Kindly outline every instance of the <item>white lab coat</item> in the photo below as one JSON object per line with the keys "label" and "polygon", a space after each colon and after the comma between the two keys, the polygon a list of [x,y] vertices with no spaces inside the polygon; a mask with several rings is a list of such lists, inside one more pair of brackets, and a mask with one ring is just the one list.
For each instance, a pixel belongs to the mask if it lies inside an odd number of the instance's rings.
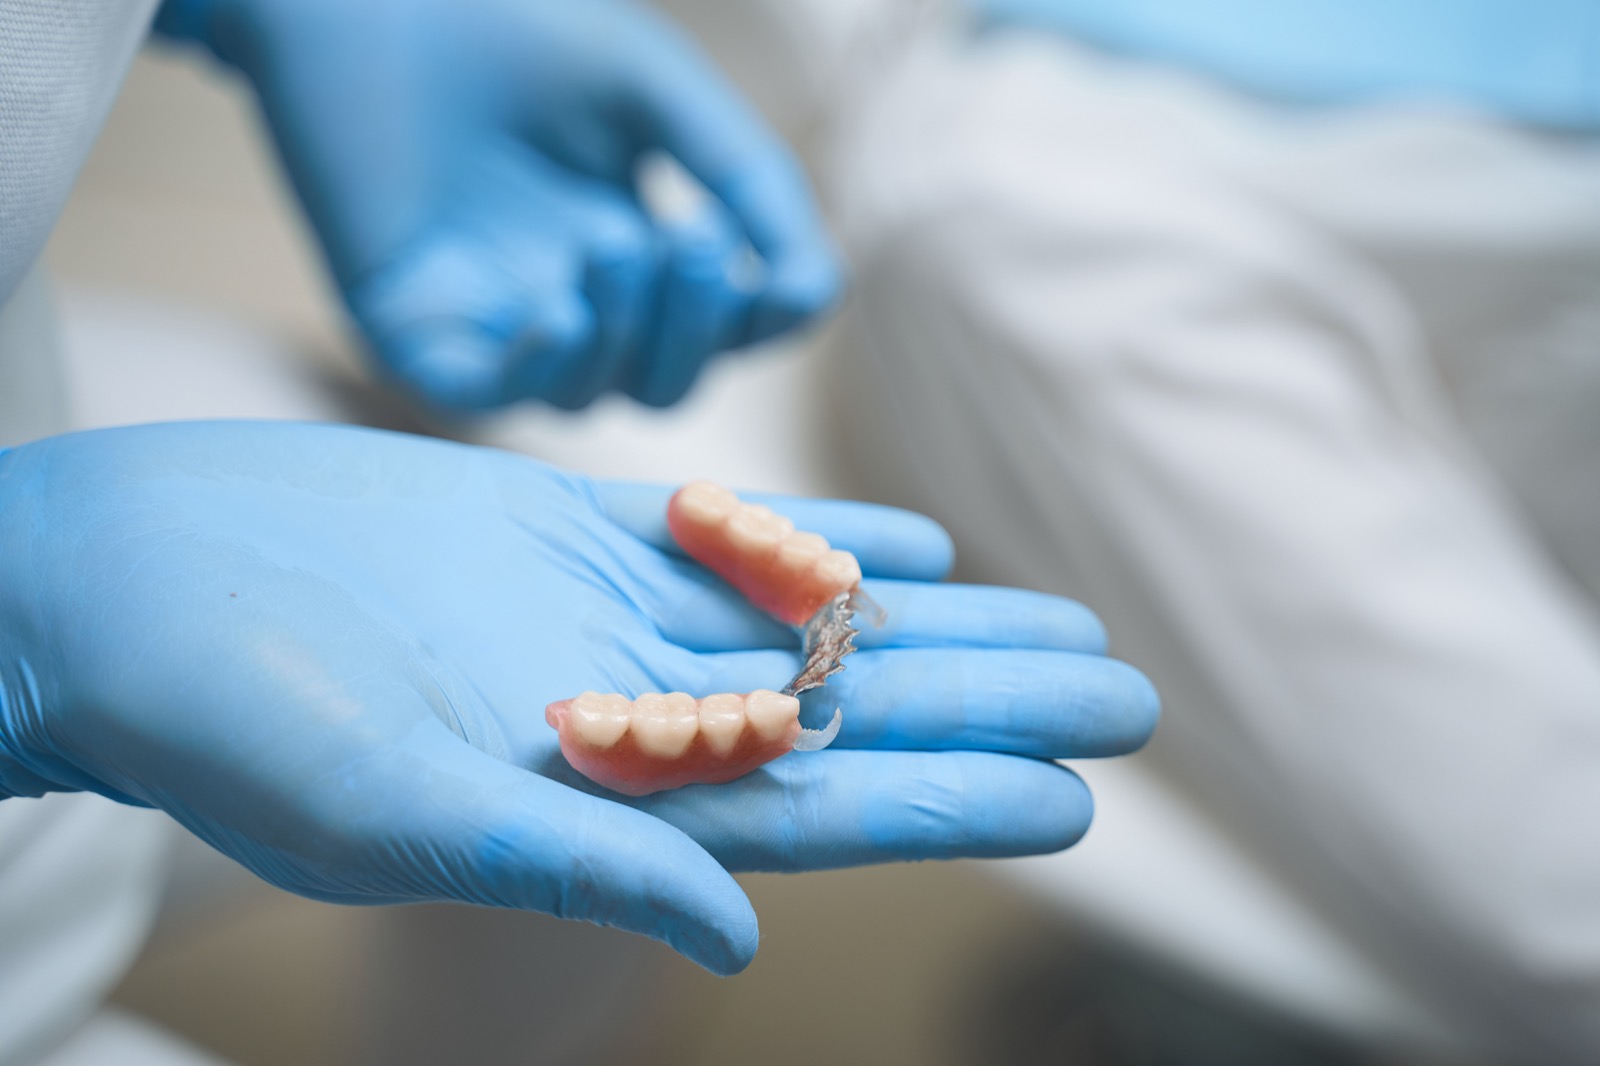
{"label": "white lab coat", "polygon": [[1592,1063],[1600,1053],[1600,322],[1600,139],[1542,134],[1444,105],[1303,111],[1231,93],[1185,73],[1104,57],[1044,34],[1004,33],[972,42],[952,31],[927,34],[819,123],[820,177],[856,276],[834,370],[853,462],[877,495],[932,513],[954,532],[964,576],[1073,594],[1107,620],[1115,651],[1152,674],[1168,703],[1147,762],[1479,1052],[1514,1061]]}
{"label": "white lab coat", "polygon": [[[121,806],[91,794],[54,794],[44,798],[0,800],[0,1065],[43,1063],[69,1066],[118,1029],[118,1062],[135,1064],[154,1049],[176,1050],[134,1024],[93,1015],[143,943],[158,906],[163,883],[167,823],[164,816]],[[35,261],[146,28],[154,2],[117,0],[0,0],[0,448],[66,429],[67,415],[48,289]],[[163,1054],[152,1061],[183,1061]]]}
{"label": "white lab coat", "polygon": [[[164,815],[130,808],[92,794],[55,794],[36,799],[16,798],[0,801],[0,1066],[99,1066],[103,1064],[180,1066],[191,1061],[184,1049],[135,1021],[100,1012],[100,1004],[139,951],[153,923],[165,883],[171,825]],[[69,424],[50,295],[41,270],[28,272],[0,310],[0,448],[66,430]]]}

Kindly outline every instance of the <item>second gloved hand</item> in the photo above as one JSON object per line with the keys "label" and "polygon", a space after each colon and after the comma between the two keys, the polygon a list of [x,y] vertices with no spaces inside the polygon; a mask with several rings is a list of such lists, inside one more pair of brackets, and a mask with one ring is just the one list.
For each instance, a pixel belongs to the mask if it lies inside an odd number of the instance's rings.
{"label": "second gloved hand", "polygon": [[[828,308],[840,288],[837,264],[797,163],[686,38],[649,8],[617,0],[167,0],[156,25],[172,37],[199,39],[248,78],[342,292],[384,370],[410,391],[439,408],[482,409],[534,397],[573,409],[615,389],[657,406],[679,400],[711,355],[778,334]],[[666,224],[649,216],[635,190],[636,167],[652,151],[672,156],[709,188],[718,203],[695,219]]]}
{"label": "second gloved hand", "polygon": [[845,727],[829,751],[790,754],[738,781],[629,800],[603,791],[567,766],[542,712],[548,702],[584,691],[744,691],[783,683],[800,661],[794,633],[758,613],[708,572],[674,553],[664,523],[667,490],[592,483],[514,455],[390,434],[320,426],[214,423],[119,429],[50,439],[0,454],[0,798],[76,789],[161,808],[211,844],[283,889],[346,903],[446,900],[537,910],[648,933],[719,973],[744,967],[757,949],[756,917],[728,870],[801,870],[902,859],[1023,854],[1065,848],[1086,830],[1092,803],[1080,779],[1047,759],[1115,754],[1141,745],[1155,721],[1154,694],[1136,671],[1099,655],[1103,635],[1092,615],[1071,602],[1027,592],[934,584],[949,563],[948,541],[936,525],[912,514],[858,504],[774,499],[772,505],[860,557],[867,592],[892,612],[889,629],[866,632],[846,671],[822,691],[843,706]]}

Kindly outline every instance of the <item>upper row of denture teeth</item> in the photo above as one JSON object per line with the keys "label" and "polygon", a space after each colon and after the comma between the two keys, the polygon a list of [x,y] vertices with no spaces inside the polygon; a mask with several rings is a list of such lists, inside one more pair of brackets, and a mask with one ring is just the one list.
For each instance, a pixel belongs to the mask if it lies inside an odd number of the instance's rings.
{"label": "upper row of denture teeth", "polygon": [[586,692],[572,700],[569,715],[578,736],[594,748],[611,748],[630,732],[640,751],[659,758],[675,758],[687,751],[699,735],[716,754],[726,754],[735,747],[748,724],[765,741],[779,738],[797,720],[800,706],[797,698],[763,689],[744,695],[723,693],[697,700],[686,693],[645,694],[631,700],[622,695]]}
{"label": "upper row of denture teeth", "polygon": [[815,533],[797,531],[792,521],[763,505],[742,502],[731,491],[709,482],[697,482],[685,487],[679,497],[681,513],[693,523],[707,529],[723,527],[730,542],[742,555],[749,557],[775,556],[781,567],[795,575],[810,574],[817,580],[842,590],[860,583],[861,572],[858,562],[850,552],[832,549],[824,537]]}

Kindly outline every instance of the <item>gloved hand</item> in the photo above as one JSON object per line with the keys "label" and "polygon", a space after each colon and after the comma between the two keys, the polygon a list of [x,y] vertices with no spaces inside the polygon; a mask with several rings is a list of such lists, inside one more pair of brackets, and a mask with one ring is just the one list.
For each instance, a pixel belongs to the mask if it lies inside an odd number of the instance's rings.
{"label": "gloved hand", "polygon": [[783,683],[800,662],[794,634],[759,614],[704,569],[671,552],[663,515],[668,490],[593,483],[511,454],[364,430],[268,423],[185,423],[55,437],[0,455],[0,797],[79,789],[161,809],[268,881],[304,896],[343,903],[448,900],[543,911],[648,933],[720,974],[740,970],[757,950],[756,917],[728,870],[799,870],[902,859],[1012,855],[1066,848],[1086,830],[1092,801],[1078,777],[1045,759],[1116,754],[1141,745],[1155,721],[1155,696],[1139,673],[1099,655],[1103,634],[1093,616],[1073,603],[1029,592],[932,584],[950,561],[947,537],[926,518],[857,503],[768,501],[861,558],[868,592],[891,612],[808,712],[844,711],[843,733],[828,751],[789,754],[741,780],[628,800],[605,792],[568,768],[542,712],[548,702],[584,691],[741,691]]}
{"label": "gloved hand", "polygon": [[[651,10],[619,0],[167,0],[156,25],[170,37],[200,40],[249,79],[338,284],[383,368],[421,397],[445,408],[486,408],[534,396],[573,409],[614,388],[659,406],[679,400],[710,355],[776,335],[828,308],[840,287],[837,263],[797,163],[688,40]],[[720,203],[696,219],[668,224],[650,218],[635,192],[635,173],[642,156],[655,150],[675,157]]]}

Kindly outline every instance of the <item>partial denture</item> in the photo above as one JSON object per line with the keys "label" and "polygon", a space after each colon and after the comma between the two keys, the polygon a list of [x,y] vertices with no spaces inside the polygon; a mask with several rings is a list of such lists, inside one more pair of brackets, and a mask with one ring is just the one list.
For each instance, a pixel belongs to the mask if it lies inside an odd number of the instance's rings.
{"label": "partial denture", "polygon": [[758,690],[747,695],[719,694],[697,699],[684,693],[646,694],[637,697],[589,692],[548,705],[545,720],[558,731],[562,753],[575,769],[598,784],[627,795],[640,796],[693,783],[717,784],[733,780],[793,750],[813,751],[828,747],[839,731],[842,716],[837,710],[826,729],[812,730],[800,727],[798,694],[821,685],[843,668],[842,659],[854,650],[853,618],[862,572],[853,554],[833,549],[822,535],[797,531],[792,522],[762,505],[742,503],[730,490],[699,481],[681,488],[669,501],[667,519],[674,538],[690,556],[726,580],[758,608],[801,630],[807,658],[799,674],[780,692]]}
{"label": "partial denture", "polygon": [[684,693],[646,694],[631,700],[621,695],[587,692],[575,698],[552,703],[546,710],[546,721],[558,731],[562,753],[575,769],[600,785],[633,797],[694,783],[718,784],[738,778],[790,751],[824,748],[836,734],[841,720],[838,714],[826,730],[803,730],[798,719],[800,707],[797,697],[767,690],[757,690],[746,695],[718,694],[698,700]]}
{"label": "partial denture", "polygon": [[681,488],[669,502],[667,518],[674,539],[693,558],[729,582],[754,605],[790,625],[803,626],[828,604],[858,586],[862,573],[853,554],[835,549],[819,534],[796,531],[792,522],[762,505],[741,502],[731,491],[711,483],[698,481]]}

